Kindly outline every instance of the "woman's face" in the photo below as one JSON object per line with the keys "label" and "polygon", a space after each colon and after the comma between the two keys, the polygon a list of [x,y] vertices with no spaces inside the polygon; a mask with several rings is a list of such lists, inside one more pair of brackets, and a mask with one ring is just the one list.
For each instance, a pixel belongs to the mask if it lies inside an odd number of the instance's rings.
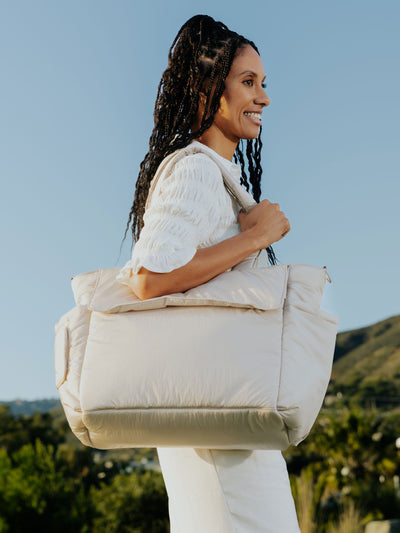
{"label": "woman's face", "polygon": [[225,81],[225,89],[220,101],[220,107],[215,116],[212,128],[217,128],[222,135],[229,141],[237,144],[240,139],[253,139],[258,137],[261,124],[261,114],[264,107],[269,105],[270,101],[264,89],[265,74],[260,56],[249,44],[239,49],[234,59],[229,73]]}

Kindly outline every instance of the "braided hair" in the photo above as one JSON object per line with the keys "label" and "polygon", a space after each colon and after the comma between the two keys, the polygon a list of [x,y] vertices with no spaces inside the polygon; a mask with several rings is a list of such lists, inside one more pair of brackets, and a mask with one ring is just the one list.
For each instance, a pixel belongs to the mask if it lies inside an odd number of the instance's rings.
{"label": "braided hair", "polygon": [[[182,26],[174,40],[168,54],[168,66],[162,76],[158,89],[154,111],[154,126],[149,142],[149,150],[140,166],[133,203],[129,215],[123,241],[131,225],[132,239],[137,240],[143,227],[143,217],[151,181],[162,160],[176,150],[185,147],[205,132],[212,124],[220,105],[220,100],[225,88],[225,80],[228,75],[235,55],[239,48],[250,44],[258,54],[258,49],[253,42],[230,30],[223,24],[206,15],[195,15]],[[235,163],[239,162],[242,169],[241,183],[249,192],[251,184],[251,192],[255,200],[259,203],[261,194],[260,182],[262,173],[261,162],[261,152],[262,144],[260,134],[256,140],[247,140],[246,154],[249,178],[247,176],[243,151],[243,140],[238,144],[234,156]],[[196,116],[201,92],[205,95],[205,106],[199,129],[193,131],[192,126]],[[270,264],[276,264],[276,258],[271,246],[267,250]]]}

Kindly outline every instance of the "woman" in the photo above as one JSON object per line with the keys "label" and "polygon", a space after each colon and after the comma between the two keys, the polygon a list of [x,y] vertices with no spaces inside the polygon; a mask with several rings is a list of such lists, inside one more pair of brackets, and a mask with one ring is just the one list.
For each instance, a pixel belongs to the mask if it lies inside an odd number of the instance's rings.
{"label": "woman", "polygon": [[[265,90],[263,64],[254,43],[231,31],[224,24],[202,14],[187,21],[181,28],[170,49],[168,66],[161,79],[154,111],[155,125],[150,141],[149,151],[141,165],[134,199],[128,222],[136,242],[131,259],[120,272],[119,281],[130,286],[140,300],[187,290],[205,282],[227,270],[263,248],[267,248],[270,262],[275,262],[271,245],[282,238],[291,229],[288,220],[277,205],[264,200],[246,213],[240,211],[238,206],[225,189],[220,168],[207,154],[211,153],[248,191],[251,183],[253,197],[259,202],[260,196],[261,113],[270,102]],[[168,494],[172,533],[294,533],[299,531],[285,463],[279,451],[213,450],[181,448],[160,448],[158,454]],[[157,168],[167,155],[194,142],[201,152],[187,155],[176,164],[170,175],[160,179],[153,193],[149,208],[145,210],[150,184]],[[242,138],[248,140],[246,151],[249,179],[246,173],[244,157],[239,145]]]}

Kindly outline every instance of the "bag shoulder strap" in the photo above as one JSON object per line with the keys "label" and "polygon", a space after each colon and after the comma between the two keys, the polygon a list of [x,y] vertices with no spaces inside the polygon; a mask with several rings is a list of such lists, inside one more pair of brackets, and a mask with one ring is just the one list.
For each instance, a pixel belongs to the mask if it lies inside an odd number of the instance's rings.
{"label": "bag shoulder strap", "polygon": [[168,176],[172,171],[175,164],[187,155],[198,153],[202,153],[208,156],[216,163],[220,170],[222,175],[225,187],[230,195],[239,203],[240,207],[246,211],[249,211],[256,203],[250,194],[232,177],[216,156],[214,156],[208,149],[203,149],[201,143],[197,142],[196,144],[191,144],[181,149],[179,149],[166,157],[159,166],[151,183],[145,207],[147,209],[150,204],[151,198],[153,194],[160,177],[164,174]]}

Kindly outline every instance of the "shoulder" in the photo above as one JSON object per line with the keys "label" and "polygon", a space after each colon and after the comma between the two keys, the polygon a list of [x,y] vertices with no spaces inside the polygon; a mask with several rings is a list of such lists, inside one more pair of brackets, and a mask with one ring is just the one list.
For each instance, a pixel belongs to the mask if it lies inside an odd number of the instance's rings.
{"label": "shoulder", "polygon": [[181,158],[175,165],[173,170],[177,172],[190,172],[188,173],[196,172],[200,174],[211,174],[215,176],[222,176],[221,171],[217,164],[206,154],[199,152],[198,153],[188,154]]}
{"label": "shoulder", "polygon": [[196,153],[192,154],[188,154],[181,158],[174,166],[170,174],[162,179],[163,187],[167,186],[183,187],[190,186],[191,188],[200,189],[205,187],[214,191],[223,190],[223,179],[221,171],[219,167],[207,154],[201,153]]}
{"label": "shoulder", "polygon": [[155,208],[161,205],[174,204],[174,209],[189,209],[195,211],[201,210],[205,212],[212,208],[219,210],[221,203],[225,201],[226,192],[221,171],[219,167],[207,154],[201,153],[194,153],[185,155],[175,163],[172,169],[163,175],[161,175],[153,193],[151,205]]}
{"label": "shoulder", "polygon": [[215,194],[219,193],[223,193],[224,189],[223,179],[221,171],[218,165],[206,154],[200,152],[186,154],[177,161],[170,170],[163,172],[160,176],[154,190],[153,197],[154,199],[171,195],[175,196],[179,196],[187,194],[191,195],[197,191],[201,194],[206,192]]}

